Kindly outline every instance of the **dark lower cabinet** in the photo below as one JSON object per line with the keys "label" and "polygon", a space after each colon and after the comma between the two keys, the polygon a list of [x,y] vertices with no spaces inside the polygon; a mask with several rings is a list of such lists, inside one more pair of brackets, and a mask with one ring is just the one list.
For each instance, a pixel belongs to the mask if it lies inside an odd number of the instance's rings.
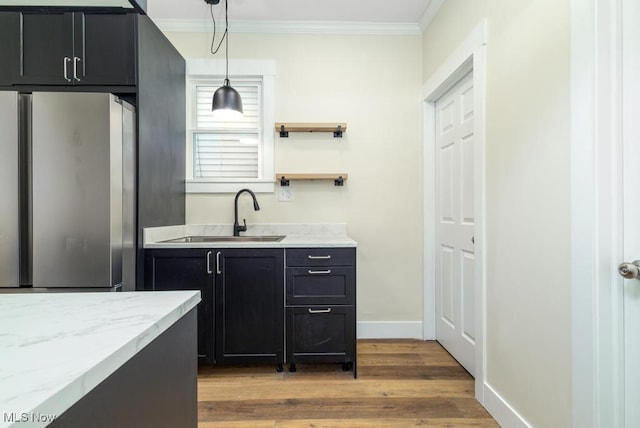
{"label": "dark lower cabinet", "polygon": [[281,367],[284,362],[284,286],[284,249],[221,249],[216,251],[216,347],[215,354],[217,363],[274,363]]}
{"label": "dark lower cabinet", "polygon": [[357,377],[356,356],[356,316],[355,307],[356,295],[355,248],[309,248],[307,249],[287,249],[286,254],[287,265],[286,270],[287,361],[290,365],[290,371],[297,371],[296,363],[331,362],[342,363],[345,370],[352,368],[354,376]]}
{"label": "dark lower cabinet", "polygon": [[341,363],[345,370],[352,369],[356,377],[356,299],[355,248],[301,249],[264,248],[258,249],[236,248],[231,249],[149,249],[145,251],[145,285],[147,289],[160,290],[195,289],[201,291],[203,300],[198,308],[198,350],[200,363],[234,364],[273,363],[281,371],[285,362],[290,364],[290,371],[297,371],[296,363]]}
{"label": "dark lower cabinet", "polygon": [[353,338],[355,334],[355,323],[353,307],[349,306],[310,306],[306,307],[290,307],[286,308],[287,316],[287,362],[333,362],[352,363],[355,352],[355,342]]}
{"label": "dark lower cabinet", "polygon": [[200,363],[214,364],[214,275],[211,269],[212,257],[212,250],[186,249],[156,249],[154,250],[147,250],[145,260],[145,274],[147,287],[151,290],[157,291],[168,290],[199,290],[201,294],[201,301],[197,307],[197,322],[198,334],[197,338],[198,358]]}
{"label": "dark lower cabinet", "polygon": [[[193,354],[195,350],[195,311],[191,310],[159,336],[140,351],[73,405],[57,416],[47,428],[76,428],[80,427],[103,428],[198,428],[197,366]],[[28,423],[23,426],[45,426],[37,422]],[[39,420],[30,417],[30,422]],[[19,422],[10,426],[20,426]],[[33,416],[41,413],[28,413]]]}

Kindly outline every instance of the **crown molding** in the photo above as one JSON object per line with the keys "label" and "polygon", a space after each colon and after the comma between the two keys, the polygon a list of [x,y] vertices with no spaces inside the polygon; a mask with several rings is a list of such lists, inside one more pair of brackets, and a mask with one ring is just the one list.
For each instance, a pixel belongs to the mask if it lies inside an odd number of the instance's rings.
{"label": "crown molding", "polygon": [[[233,33],[263,33],[286,34],[343,34],[366,35],[420,35],[422,32],[418,23],[378,23],[343,21],[230,21],[229,31]],[[206,19],[198,20],[169,19],[153,19],[154,23],[164,32],[213,32],[213,27],[211,20]]]}
{"label": "crown molding", "polygon": [[431,0],[427,8],[423,14],[420,20],[419,25],[422,32],[424,32],[428,27],[440,8],[443,4],[445,0]]}

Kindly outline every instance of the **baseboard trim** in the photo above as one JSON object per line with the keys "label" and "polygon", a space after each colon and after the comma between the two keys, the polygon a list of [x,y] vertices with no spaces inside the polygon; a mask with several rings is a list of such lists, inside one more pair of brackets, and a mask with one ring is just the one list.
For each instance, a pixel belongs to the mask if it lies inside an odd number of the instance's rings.
{"label": "baseboard trim", "polygon": [[491,415],[502,427],[517,428],[529,428],[531,427],[522,416],[505,401],[486,381],[484,384],[484,401],[483,405]]}
{"label": "baseboard trim", "polygon": [[418,339],[422,339],[422,322],[418,321],[386,321],[382,322],[357,322],[357,338],[362,339],[401,339],[405,338]]}

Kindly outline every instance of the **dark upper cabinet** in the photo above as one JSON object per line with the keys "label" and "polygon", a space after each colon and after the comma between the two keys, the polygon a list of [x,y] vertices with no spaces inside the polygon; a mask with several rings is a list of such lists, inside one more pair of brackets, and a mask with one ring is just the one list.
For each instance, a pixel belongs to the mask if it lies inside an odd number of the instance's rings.
{"label": "dark upper cabinet", "polygon": [[17,66],[18,54],[18,37],[15,36],[19,33],[19,22],[17,13],[7,12],[0,12],[0,85],[11,85],[13,82],[13,74]]}
{"label": "dark upper cabinet", "polygon": [[211,269],[212,251],[195,249],[181,249],[177,250],[163,249],[146,251],[145,272],[150,290],[158,291],[163,290],[199,290],[201,294],[201,301],[198,305],[197,310],[198,346],[198,358],[201,363],[214,364],[213,352],[214,346],[214,318],[213,314],[214,306],[214,277]]}
{"label": "dark upper cabinet", "polygon": [[44,13],[30,12],[15,12],[12,20],[18,20],[17,47],[13,52],[13,83],[19,85],[136,85],[136,75],[135,14],[113,14],[78,12],[49,12]]}
{"label": "dark upper cabinet", "polygon": [[77,68],[78,84],[93,85],[134,85],[136,81],[135,14],[98,14],[74,13],[74,27],[77,37],[74,38],[74,56],[81,58]]}

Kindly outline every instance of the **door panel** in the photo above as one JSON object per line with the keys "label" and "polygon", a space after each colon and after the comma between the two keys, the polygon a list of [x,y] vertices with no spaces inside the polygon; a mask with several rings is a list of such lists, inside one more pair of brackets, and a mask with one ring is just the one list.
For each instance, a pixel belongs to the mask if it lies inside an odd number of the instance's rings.
{"label": "door panel", "polygon": [[473,135],[468,135],[462,138],[461,148],[462,150],[462,188],[461,193],[462,197],[461,201],[462,205],[462,222],[470,224],[474,223],[474,215],[475,210],[474,201],[474,141]]}
{"label": "door panel", "polygon": [[[64,85],[69,84],[72,76],[73,38],[72,13],[21,13],[20,34],[20,61],[18,74],[15,83]],[[67,67],[67,79],[64,74],[65,63]]]}
{"label": "door panel", "polygon": [[74,57],[78,58],[76,66],[78,80],[74,83],[88,85],[135,85],[135,43],[134,24],[135,14],[102,14],[74,13],[75,36],[74,47]]}
{"label": "door panel", "polygon": [[475,281],[474,238],[474,146],[473,123],[474,115],[472,73],[463,78],[435,103],[436,143],[436,209],[439,214],[439,219],[436,226],[436,244],[439,249],[436,256],[436,338],[470,373],[474,374],[475,358],[475,298],[474,287]]}
{"label": "door panel", "polygon": [[0,287],[17,287],[19,282],[19,223],[18,152],[18,94],[14,92],[0,92],[0,143],[0,195],[3,195],[0,199]]}
{"label": "door panel", "polygon": [[[624,238],[624,261],[640,260],[640,198],[637,193],[640,182],[640,111],[640,79],[637,74],[640,67],[640,28],[637,24],[640,19],[640,3],[635,0],[624,0],[623,5],[623,81],[622,85],[623,103],[623,176]],[[640,408],[639,404],[640,391],[640,280],[624,280],[624,369],[625,391],[625,427],[640,427]]]}
{"label": "door panel", "polygon": [[216,251],[216,348],[215,353],[217,362],[225,363],[265,362],[284,363],[284,249],[225,249]]}
{"label": "door panel", "polygon": [[454,195],[455,191],[454,174],[454,145],[452,143],[445,146],[440,149],[440,184],[441,182],[440,192],[441,198],[440,197],[441,222],[454,223]]}
{"label": "door panel", "polygon": [[453,259],[454,248],[442,246],[441,251],[441,263],[440,267],[441,289],[441,298],[440,302],[441,314],[442,321],[448,322],[451,328],[455,328],[454,301],[455,292],[454,288]]}
{"label": "door panel", "polygon": [[14,82],[14,78],[17,71],[19,58],[19,36],[20,14],[17,12],[0,12],[0,40],[2,40],[2,55],[0,55],[0,85],[12,85]]}
{"label": "door panel", "polygon": [[466,339],[473,342],[475,339],[475,279],[475,257],[472,252],[462,251],[462,273],[461,288],[462,296],[461,300],[464,311],[461,313],[462,317],[462,333]]}
{"label": "door panel", "polygon": [[[33,287],[107,287],[116,285],[122,280],[111,276],[111,207],[110,116],[111,94],[69,93],[55,93],[35,92],[33,96],[32,156],[33,200]],[[121,204],[121,200],[114,200],[113,204]]]}
{"label": "door panel", "polygon": [[146,256],[145,275],[147,279],[147,284],[153,291],[174,290],[199,290],[201,294],[201,300],[197,307],[198,345],[198,358],[200,362],[213,364],[214,328],[214,295],[213,291],[214,279],[212,274],[208,267],[212,250],[202,249],[187,249],[169,250],[164,249],[160,250],[148,250]]}

